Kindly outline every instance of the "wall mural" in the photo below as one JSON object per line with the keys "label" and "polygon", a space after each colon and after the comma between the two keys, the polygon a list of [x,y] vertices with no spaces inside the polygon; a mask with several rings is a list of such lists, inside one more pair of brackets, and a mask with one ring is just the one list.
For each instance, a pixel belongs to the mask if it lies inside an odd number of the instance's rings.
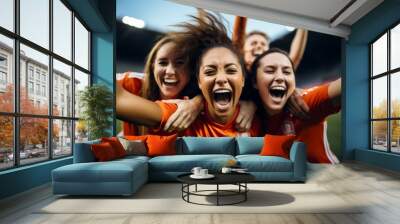
{"label": "wall mural", "polygon": [[[150,24],[165,23],[168,19],[168,13],[152,16],[148,28],[131,27],[125,24],[137,23],[136,19],[129,17],[120,18],[124,23],[118,22],[117,43],[117,115],[120,135],[143,135],[147,134],[208,137],[241,136],[291,135],[307,144],[309,162],[328,163],[337,163],[340,156],[341,124],[340,112],[341,84],[340,70],[341,66],[341,39],[336,37],[309,31],[258,21],[248,18],[190,8],[191,14],[185,17],[185,21],[173,21],[165,32],[152,28]],[[189,7],[177,5],[173,3],[162,3],[182,8],[185,13]],[[122,13],[122,7],[117,7],[117,16]]]}

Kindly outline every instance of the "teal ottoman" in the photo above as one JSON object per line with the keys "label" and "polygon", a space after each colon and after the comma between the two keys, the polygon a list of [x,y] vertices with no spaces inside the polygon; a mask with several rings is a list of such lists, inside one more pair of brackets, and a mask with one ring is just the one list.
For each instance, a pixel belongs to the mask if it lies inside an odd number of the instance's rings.
{"label": "teal ottoman", "polygon": [[147,182],[148,178],[148,158],[143,156],[133,156],[117,160],[105,162],[76,163],[60,167],[52,171],[53,189],[53,194],[84,195],[131,195],[136,192],[139,188]]}

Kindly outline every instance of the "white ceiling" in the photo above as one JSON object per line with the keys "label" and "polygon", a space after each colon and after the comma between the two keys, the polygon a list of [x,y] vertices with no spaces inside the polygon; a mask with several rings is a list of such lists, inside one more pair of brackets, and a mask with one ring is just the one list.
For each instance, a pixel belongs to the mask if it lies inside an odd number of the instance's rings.
{"label": "white ceiling", "polygon": [[253,0],[249,1],[237,0],[226,0],[230,2],[243,3],[256,7],[259,7],[267,9],[273,9],[303,16],[306,16],[314,18],[319,19],[329,20],[347,4],[350,0],[300,0],[302,1],[296,0]]}
{"label": "white ceiling", "polygon": [[347,38],[351,31],[351,26],[363,16],[384,1],[382,0],[200,0],[171,0],[175,2],[216,11],[237,15],[245,16],[252,18],[285,25],[302,28]]}

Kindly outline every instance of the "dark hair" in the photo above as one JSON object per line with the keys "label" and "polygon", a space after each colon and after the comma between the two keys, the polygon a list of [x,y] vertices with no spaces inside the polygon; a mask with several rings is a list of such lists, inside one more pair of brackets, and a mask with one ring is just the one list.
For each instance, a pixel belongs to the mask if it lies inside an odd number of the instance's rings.
{"label": "dark hair", "polygon": [[177,44],[182,51],[188,57],[188,61],[189,68],[198,79],[200,65],[202,57],[207,51],[213,48],[219,47],[223,47],[229,50],[236,55],[241,66],[244,77],[246,72],[244,64],[244,61],[238,49],[235,48],[230,38],[228,37],[227,32],[225,26],[213,15],[208,13],[204,16],[200,17],[191,16],[196,23],[184,23],[177,26],[183,29],[183,30],[179,32],[178,38],[176,40]]}
{"label": "dark hair", "polygon": [[250,32],[246,35],[246,39],[250,37],[251,36],[255,35],[259,35],[263,37],[268,41],[270,41],[270,40],[269,36],[264,32],[255,30]]}
{"label": "dark hair", "polygon": [[251,73],[250,73],[252,77],[252,81],[255,82],[255,81],[257,70],[259,66],[260,60],[266,56],[267,55],[274,53],[279,53],[287,57],[291,64],[292,68],[294,68],[293,62],[290,57],[288,53],[285,51],[278,48],[271,48],[256,57],[251,67]]}

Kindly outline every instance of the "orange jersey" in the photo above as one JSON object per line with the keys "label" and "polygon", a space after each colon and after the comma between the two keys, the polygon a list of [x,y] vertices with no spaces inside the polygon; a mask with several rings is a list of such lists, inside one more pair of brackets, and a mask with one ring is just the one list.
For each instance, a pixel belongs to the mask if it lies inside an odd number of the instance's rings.
{"label": "orange jersey", "polygon": [[[181,136],[211,137],[225,137],[248,136],[258,136],[260,132],[259,122],[257,122],[257,119],[253,119],[252,126],[248,132],[238,132],[235,127],[235,121],[240,111],[240,106],[237,106],[234,116],[225,124],[220,124],[213,121],[206,111],[208,110],[206,108],[204,113],[199,114],[195,121],[191,124],[189,128],[178,134]],[[177,104],[171,104],[158,101],[156,103],[161,107],[162,111],[162,118],[160,126],[158,130],[162,129],[165,125],[169,117],[175,112],[177,108]]]}
{"label": "orange jersey", "polygon": [[310,119],[304,120],[298,118],[286,111],[270,117],[266,120],[265,125],[267,134],[281,135],[285,134],[285,125],[288,121],[292,123],[298,140],[304,142],[307,146],[307,156],[309,162],[318,163],[337,163],[338,161],[334,153],[330,150],[329,143],[327,139],[327,132],[326,117],[340,111],[340,106],[333,105],[328,95],[328,84],[319,86],[306,90],[303,94],[303,98],[311,110],[309,111]]}
{"label": "orange jersey", "polygon": [[[123,74],[123,79],[117,81],[120,83],[124,89],[131,93],[135,95],[139,95],[142,87],[143,80],[140,78],[134,77],[130,77],[128,72]],[[138,135],[138,129],[136,125],[134,124],[129,122],[123,121],[123,132],[124,136],[127,135]]]}

